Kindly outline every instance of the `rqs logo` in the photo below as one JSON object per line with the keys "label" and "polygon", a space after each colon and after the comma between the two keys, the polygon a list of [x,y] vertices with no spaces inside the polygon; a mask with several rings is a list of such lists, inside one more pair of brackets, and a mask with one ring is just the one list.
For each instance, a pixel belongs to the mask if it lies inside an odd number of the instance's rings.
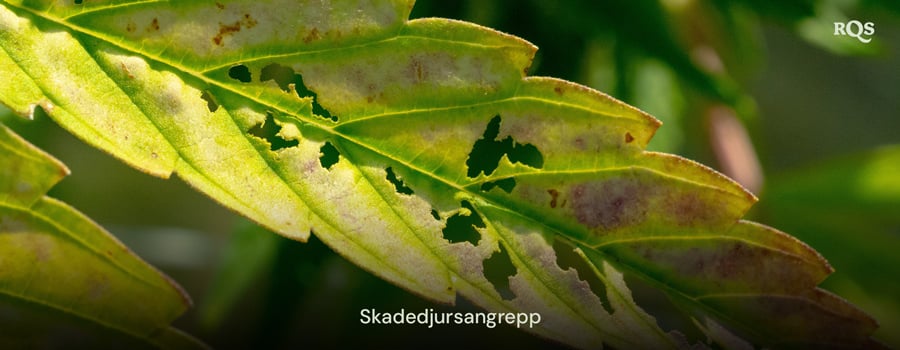
{"label": "rqs logo", "polygon": [[863,23],[857,20],[852,20],[845,23],[841,22],[834,22],[834,36],[849,36],[855,38],[863,43],[868,43],[872,40],[871,36],[875,33],[875,24],[871,22]]}

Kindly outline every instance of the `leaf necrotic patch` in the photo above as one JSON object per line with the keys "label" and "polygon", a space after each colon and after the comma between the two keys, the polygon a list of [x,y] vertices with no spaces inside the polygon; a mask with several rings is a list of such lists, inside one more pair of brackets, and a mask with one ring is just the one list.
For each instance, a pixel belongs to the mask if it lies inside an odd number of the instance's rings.
{"label": "leaf necrotic patch", "polygon": [[271,151],[276,151],[285,148],[297,146],[300,143],[296,140],[287,140],[279,136],[278,135],[282,127],[278,125],[274,118],[274,116],[271,112],[267,112],[266,120],[261,124],[255,126],[248,131],[249,134],[264,139],[269,142]]}
{"label": "leaf necrotic patch", "polygon": [[281,90],[290,93],[292,84],[299,98],[309,97],[312,98],[312,106],[313,113],[323,118],[337,122],[338,118],[332,114],[318,103],[318,98],[316,93],[307,88],[303,81],[302,75],[295,72],[292,68],[273,63],[264,67],[260,73],[260,81],[265,82],[271,80],[275,81]]}
{"label": "leaf necrotic patch", "polygon": [[489,175],[493,173],[499,165],[500,161],[505,154],[511,163],[520,163],[535,168],[542,168],[543,164],[543,156],[535,146],[531,144],[521,144],[513,140],[512,136],[508,136],[502,140],[497,140],[501,121],[501,117],[497,115],[490,120],[487,126],[482,138],[475,142],[466,162],[468,169],[467,175],[471,178],[477,177],[481,173]]}

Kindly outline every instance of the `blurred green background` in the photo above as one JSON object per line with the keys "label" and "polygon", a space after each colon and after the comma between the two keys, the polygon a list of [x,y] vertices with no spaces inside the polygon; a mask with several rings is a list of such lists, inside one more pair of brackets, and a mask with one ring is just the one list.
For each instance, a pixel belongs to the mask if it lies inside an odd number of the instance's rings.
{"label": "blurred green background", "polygon": [[[648,148],[682,155],[718,169],[744,184],[761,198],[747,218],[787,231],[821,252],[837,271],[822,284],[872,314],[882,325],[876,336],[889,345],[900,347],[900,122],[900,2],[869,0],[706,0],[556,1],[471,0],[467,1],[422,1],[415,6],[412,17],[444,17],[471,21],[525,38],[540,48],[530,74],[564,78],[601,90],[651,113],[665,123]],[[78,141],[41,114],[29,122],[0,109],[0,120],[68,165],[73,173],[49,194],[71,204],[114,233],[141,256],[180,282],[194,299],[196,306],[175,324],[218,348],[371,346],[411,347],[469,345],[537,348],[560,347],[508,327],[489,329],[480,327],[360,326],[359,309],[420,312],[426,308],[453,309],[425,302],[355,267],[314,239],[305,245],[266,233],[175,179],[161,180],[143,174]],[[867,45],[847,36],[833,36],[833,22],[855,20],[876,24],[872,42]],[[658,306],[658,295],[641,290],[641,284],[631,280],[639,305]],[[664,327],[680,326],[664,314],[657,314]],[[476,310],[462,299],[456,309]]]}

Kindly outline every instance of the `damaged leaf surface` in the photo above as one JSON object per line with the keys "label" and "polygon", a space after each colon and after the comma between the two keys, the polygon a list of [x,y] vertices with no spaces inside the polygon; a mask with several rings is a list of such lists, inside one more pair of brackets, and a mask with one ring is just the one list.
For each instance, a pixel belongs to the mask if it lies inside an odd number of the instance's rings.
{"label": "damaged leaf surface", "polygon": [[[806,245],[774,229],[739,220],[756,199],[736,183],[705,167],[676,156],[643,151],[660,123],[645,113],[589,88],[553,78],[524,76],[537,48],[521,39],[468,23],[443,19],[407,20],[413,1],[332,2],[238,1],[164,3],[139,1],[3,1],[0,14],[0,74],[18,83],[0,87],[0,101],[27,117],[38,105],[67,130],[139,169],[164,178],[174,173],[226,206],[287,237],[305,241],[311,232],[347,259],[400,286],[432,300],[452,303],[458,294],[491,311],[541,312],[544,320],[532,332],[579,347],[668,348],[681,346],[680,336],[660,329],[653,318],[634,303],[620,273],[632,274],[661,289],[698,319],[711,319],[760,345],[858,344],[867,342],[875,322],[860,311],[815,286],[831,272],[826,262]],[[485,261],[505,252],[515,271],[504,284],[485,277]],[[591,269],[561,269],[557,263],[554,239],[577,251]],[[584,279],[590,274],[601,278],[610,312]],[[450,239],[450,219],[463,223],[467,239]]]}
{"label": "damaged leaf surface", "polygon": [[68,168],[29,144],[0,123],[0,216],[0,343],[12,348],[98,347],[145,348],[156,346],[170,348],[203,348],[200,344],[168,325],[189,307],[190,301],[176,284],[144,262],[109,234],[69,206],[44,195],[47,190],[68,173]]}

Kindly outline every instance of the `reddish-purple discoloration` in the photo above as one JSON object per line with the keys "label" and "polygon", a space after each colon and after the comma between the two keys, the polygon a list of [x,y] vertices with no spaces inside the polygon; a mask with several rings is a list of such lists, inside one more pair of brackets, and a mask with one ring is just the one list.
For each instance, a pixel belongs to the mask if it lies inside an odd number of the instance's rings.
{"label": "reddish-purple discoloration", "polygon": [[666,198],[665,203],[666,209],[676,224],[683,226],[688,226],[710,221],[719,210],[711,206],[697,194],[693,193],[686,193],[676,195]]}
{"label": "reddish-purple discoloration", "polygon": [[644,220],[647,212],[647,196],[649,192],[646,185],[641,183],[634,179],[609,179],[604,181],[581,184],[574,186],[570,194],[572,206],[576,219],[581,223],[593,229],[599,227],[609,230],[635,224]]}
{"label": "reddish-purple discoloration", "polygon": [[642,243],[631,244],[630,248],[637,252],[643,261],[636,263],[670,268],[679,281],[691,284],[700,281],[704,283],[714,283],[723,291],[746,288],[746,283],[753,283],[757,291],[788,292],[811,287],[818,283],[817,274],[813,273],[793,255],[780,253],[775,250],[756,246],[741,242],[728,242],[721,239],[711,244],[705,242],[648,244]]}

